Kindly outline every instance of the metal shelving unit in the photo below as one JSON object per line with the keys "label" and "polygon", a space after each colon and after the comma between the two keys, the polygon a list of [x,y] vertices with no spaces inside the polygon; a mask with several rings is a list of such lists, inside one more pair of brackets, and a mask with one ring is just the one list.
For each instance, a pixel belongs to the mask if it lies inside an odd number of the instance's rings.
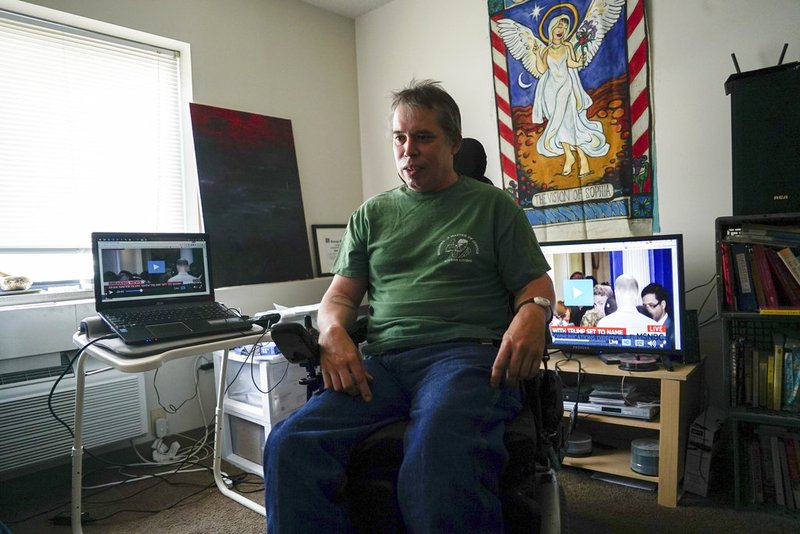
{"label": "metal shelving unit", "polygon": [[[732,428],[731,433],[735,487],[734,491],[735,507],[742,507],[745,503],[745,494],[749,495],[750,480],[747,475],[751,464],[743,446],[748,438],[745,431],[753,431],[762,425],[785,428],[800,429],[800,414],[796,413],[741,404],[737,393],[739,385],[734,380],[734,366],[731,347],[740,339],[746,340],[754,349],[767,352],[774,350],[773,334],[778,333],[800,332],[800,315],[797,310],[761,312],[742,312],[726,308],[720,244],[729,238],[740,236],[743,222],[781,226],[800,226],[800,213],[782,214],[720,217],[716,221],[716,250],[718,310],[723,324],[723,363],[725,394],[729,401],[728,420]],[[792,512],[786,508],[780,511]]]}

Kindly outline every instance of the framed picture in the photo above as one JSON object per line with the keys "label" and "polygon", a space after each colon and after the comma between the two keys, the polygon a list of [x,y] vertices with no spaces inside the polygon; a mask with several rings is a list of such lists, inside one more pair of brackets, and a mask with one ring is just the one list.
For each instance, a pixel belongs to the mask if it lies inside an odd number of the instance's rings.
{"label": "framed picture", "polygon": [[318,274],[320,276],[332,276],[332,267],[338,252],[347,226],[341,223],[336,225],[312,225],[312,229]]}

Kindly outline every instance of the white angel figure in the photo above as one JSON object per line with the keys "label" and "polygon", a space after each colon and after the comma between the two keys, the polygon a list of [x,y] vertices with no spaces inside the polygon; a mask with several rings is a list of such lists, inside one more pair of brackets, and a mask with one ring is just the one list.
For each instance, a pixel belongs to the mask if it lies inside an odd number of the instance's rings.
{"label": "white angel figure", "polygon": [[[511,19],[502,19],[497,22],[498,30],[512,56],[521,62],[525,69],[538,79],[534,95],[532,117],[533,123],[542,123],[547,118],[547,124],[537,143],[537,151],[544,157],[565,157],[562,175],[570,175],[576,161],[575,152],[579,163],[578,177],[585,178],[591,174],[588,158],[605,156],[610,148],[603,131],[602,123],[588,119],[587,112],[592,103],[591,97],[585,92],[577,72],[587,67],[596,54],[606,34],[618,20],[626,0],[593,0],[580,27],[579,34],[584,38],[579,42],[570,26],[570,18],[564,15],[555,16],[548,25],[546,36],[542,35],[544,42],[536,37],[531,29]],[[559,4],[571,9],[577,20],[577,10],[571,4]],[[542,23],[538,30],[542,34]]]}

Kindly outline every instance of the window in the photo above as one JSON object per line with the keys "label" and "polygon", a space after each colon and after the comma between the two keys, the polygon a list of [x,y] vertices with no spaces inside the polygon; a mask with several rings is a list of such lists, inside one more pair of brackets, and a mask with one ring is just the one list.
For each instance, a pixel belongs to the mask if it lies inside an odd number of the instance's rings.
{"label": "window", "polygon": [[28,277],[38,283],[91,279],[90,235],[92,231],[195,231],[200,229],[196,177],[188,111],[191,98],[189,48],[187,44],[19,2],[0,0],[0,189],[0,272]]}

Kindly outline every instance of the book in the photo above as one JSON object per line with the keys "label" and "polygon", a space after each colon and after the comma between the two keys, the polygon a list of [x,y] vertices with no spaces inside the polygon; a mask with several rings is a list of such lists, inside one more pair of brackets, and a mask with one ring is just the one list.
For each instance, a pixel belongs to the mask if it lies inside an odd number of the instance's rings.
{"label": "book", "polygon": [[786,451],[785,443],[786,439],[778,438],[777,441],[778,450],[777,451],[780,462],[780,473],[783,486],[784,499],[786,507],[791,510],[795,510],[797,507],[794,501],[794,495],[788,464],[787,449]]}
{"label": "book", "polygon": [[790,473],[792,481],[792,486],[796,504],[797,504],[800,509],[800,438],[787,437],[785,441],[787,445],[787,458],[790,463],[794,462],[794,469],[790,464]]}
{"label": "book", "polygon": [[769,355],[767,352],[761,351],[759,354],[759,375],[758,398],[758,406],[762,408],[767,408],[768,377]]}
{"label": "book", "polygon": [[790,478],[794,483],[800,481],[800,463],[798,463],[797,453],[795,450],[795,439],[787,438],[783,441],[786,449],[788,466],[789,470]]}
{"label": "book", "polygon": [[765,308],[759,309],[759,314],[764,315],[794,316],[800,316],[800,308],[784,307],[775,309]]}
{"label": "book", "polygon": [[743,378],[740,382],[743,382],[741,390],[740,398],[745,405],[752,406],[753,394],[753,372],[754,368],[753,363],[753,347],[751,343],[743,344],[742,356]]}
{"label": "book", "polygon": [[753,347],[752,352],[752,364],[753,372],[752,381],[753,379],[752,388],[752,397],[751,404],[754,408],[759,406],[759,387],[760,382],[759,371],[759,366],[760,354],[757,348]]}
{"label": "book", "polygon": [[736,311],[735,287],[734,272],[732,262],[732,255],[729,242],[720,242],[720,259],[724,294],[723,292],[725,307],[729,310]]}
{"label": "book", "polygon": [[770,435],[760,430],[764,427],[759,427],[757,430],[759,436],[761,455],[761,464],[764,498],[764,502],[772,503],[776,503],[776,496],[774,476],[774,471],[772,457],[773,456]]}
{"label": "book", "polygon": [[796,282],[800,285],[800,260],[793,252],[791,248],[786,247],[777,251],[778,255],[792,275]]}
{"label": "book", "polygon": [[751,269],[753,281],[753,286],[756,297],[756,300],[758,304],[759,310],[776,308],[776,306],[768,306],[767,299],[762,278],[762,272],[755,260],[755,254],[751,254],[750,258],[751,262]]}
{"label": "book", "polygon": [[739,394],[741,379],[739,375],[739,368],[744,338],[740,338],[730,343],[730,352],[729,356],[730,360],[730,385],[730,406],[737,407],[741,398]]}
{"label": "book", "polygon": [[800,226],[771,225],[755,223],[743,222],[739,234],[736,238],[752,243],[772,244],[775,245],[782,244],[786,246],[795,246],[800,245]]}
{"label": "book", "polygon": [[744,311],[757,312],[759,308],[755,293],[751,268],[751,263],[749,258],[750,254],[748,246],[742,243],[731,243],[731,249],[733,257],[733,265],[736,276],[736,294],[737,310]]}
{"label": "book", "polygon": [[778,333],[773,334],[774,352],[772,361],[773,367],[773,382],[771,392],[772,402],[771,408],[777,410],[781,410],[782,404],[783,377],[784,361],[784,353],[785,335]]}
{"label": "book", "polygon": [[783,235],[796,236],[800,237],[800,225],[787,225],[769,224],[745,221],[741,225],[740,232],[744,235]]}
{"label": "book", "polygon": [[794,444],[794,452],[797,457],[797,463],[800,464],[800,437],[790,437],[790,438]]}
{"label": "book", "polygon": [[790,412],[800,412],[800,340],[792,338],[787,338],[784,348],[783,391],[783,395],[781,409]]}
{"label": "book", "polygon": [[776,503],[785,507],[786,503],[782,473],[782,468],[780,452],[783,447],[779,445],[779,439],[777,435],[770,435],[769,439],[771,455],[772,477],[774,485],[776,499]]}
{"label": "book", "polygon": [[[799,434],[797,429],[788,429],[784,427],[764,424],[754,428],[760,444],[762,460],[762,477],[764,485],[765,502],[779,502],[779,504],[788,506],[787,491],[782,478],[785,469],[781,463],[780,451],[789,451],[784,444],[788,441],[793,441],[795,454],[797,458]],[[793,503],[797,505],[799,501],[793,498],[800,490],[796,485],[792,484]],[[779,483],[782,489],[782,501],[778,501]],[[773,450],[773,442],[777,443]],[[780,467],[775,467],[777,462]],[[789,460],[787,455],[787,465]]]}
{"label": "book", "polygon": [[753,271],[754,276],[758,273],[762,288],[764,300],[760,301],[760,307],[773,308],[780,308],[780,303],[775,285],[764,245],[754,244],[752,250],[753,263],[755,267]]}
{"label": "book", "polygon": [[776,250],[771,248],[766,248],[765,251],[766,258],[773,275],[773,280],[777,281],[776,286],[781,304],[800,308],[800,284],[795,281],[785,264],[781,259]]}
{"label": "book", "polygon": [[775,409],[774,402],[774,395],[775,363],[775,355],[774,351],[767,354],[767,381],[765,397],[766,395],[766,408],[771,410]]}
{"label": "book", "polygon": [[751,473],[751,480],[753,499],[754,503],[764,503],[764,485],[762,469],[761,449],[758,440],[754,439],[750,441],[749,454]]}

